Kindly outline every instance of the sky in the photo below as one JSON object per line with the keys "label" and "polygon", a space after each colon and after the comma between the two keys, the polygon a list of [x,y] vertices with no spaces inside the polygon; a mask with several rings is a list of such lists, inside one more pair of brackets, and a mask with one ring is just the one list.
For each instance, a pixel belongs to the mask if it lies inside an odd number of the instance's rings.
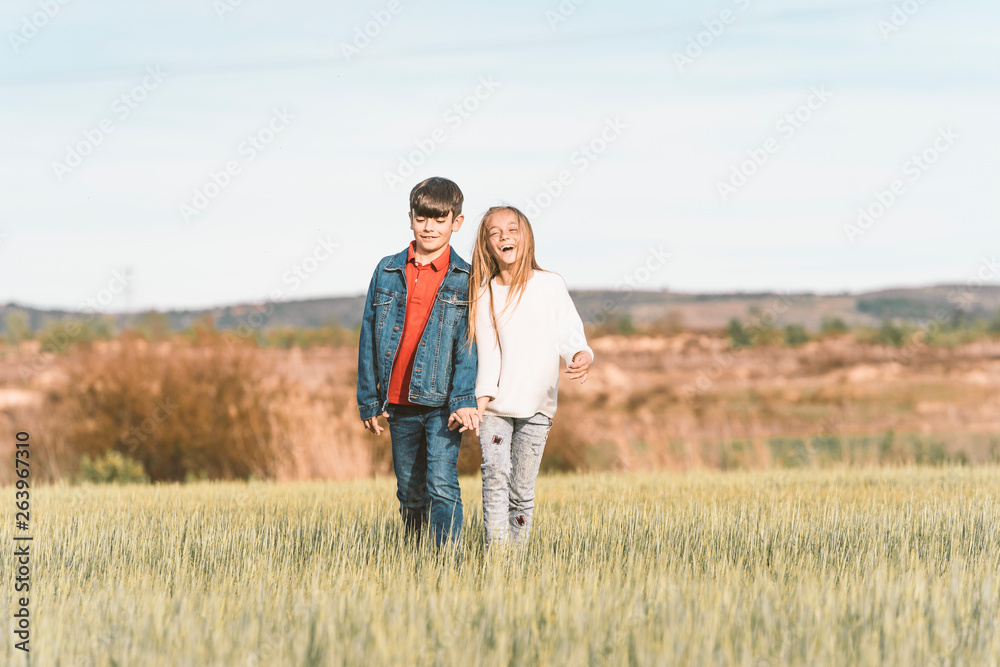
{"label": "sky", "polygon": [[0,302],[74,310],[96,302],[102,311],[180,308],[362,294],[380,257],[400,251],[412,238],[406,214],[411,185],[433,174],[455,179],[465,194],[465,225],[451,238],[454,249],[467,260],[482,212],[500,202],[521,207],[533,223],[539,265],[562,274],[572,289],[617,288],[705,292],[774,290],[836,292],[943,283],[1000,282],[998,199],[1000,128],[1000,5],[982,0],[740,0],[667,2],[580,0],[528,2],[177,0],[134,3],[117,0],[6,0],[0,9]]}

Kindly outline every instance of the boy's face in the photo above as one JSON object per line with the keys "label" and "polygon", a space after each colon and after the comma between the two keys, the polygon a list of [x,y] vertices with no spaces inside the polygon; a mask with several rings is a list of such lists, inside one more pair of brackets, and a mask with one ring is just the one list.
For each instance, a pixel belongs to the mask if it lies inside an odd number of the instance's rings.
{"label": "boy's face", "polygon": [[411,210],[409,214],[411,231],[413,229],[417,251],[424,255],[433,254],[443,249],[449,244],[451,235],[459,230],[464,220],[463,214],[456,217],[450,210],[446,217],[429,217],[418,215]]}
{"label": "boy's face", "polygon": [[488,223],[488,232],[489,246],[494,256],[502,268],[512,265],[517,258],[520,248],[521,236],[517,217],[512,211],[502,210],[491,216]]}

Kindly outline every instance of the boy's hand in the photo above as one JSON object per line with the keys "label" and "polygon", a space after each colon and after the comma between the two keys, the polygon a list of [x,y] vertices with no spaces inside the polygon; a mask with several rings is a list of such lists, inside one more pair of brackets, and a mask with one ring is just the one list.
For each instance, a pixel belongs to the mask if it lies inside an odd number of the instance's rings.
{"label": "boy's hand", "polygon": [[[380,435],[383,429],[378,422],[378,415],[369,419],[363,420],[363,424],[367,430],[376,435]],[[389,414],[387,412],[383,412],[381,416],[387,419],[389,418]]]}
{"label": "boy's hand", "polygon": [[477,408],[460,408],[452,413],[449,418],[448,425],[449,430],[454,430],[460,426],[459,430],[460,433],[466,430],[475,430],[477,437],[479,434],[479,425],[481,418]]}
{"label": "boy's hand", "polygon": [[581,384],[586,381],[593,358],[586,350],[575,353],[571,364],[567,365],[566,373],[570,374],[570,379],[581,379]]}

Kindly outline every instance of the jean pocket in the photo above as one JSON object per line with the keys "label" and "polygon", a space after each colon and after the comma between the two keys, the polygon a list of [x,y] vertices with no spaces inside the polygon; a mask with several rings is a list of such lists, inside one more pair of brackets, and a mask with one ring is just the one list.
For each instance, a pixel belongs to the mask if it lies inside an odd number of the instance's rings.
{"label": "jean pocket", "polygon": [[446,325],[453,327],[466,315],[467,309],[467,304],[453,296],[438,295],[437,299],[441,306],[441,311],[443,319]]}
{"label": "jean pocket", "polygon": [[376,323],[376,336],[380,336],[388,320],[388,317],[393,304],[393,298],[385,295],[379,294],[372,305],[374,316]]}
{"label": "jean pocket", "polygon": [[553,423],[553,421],[550,417],[547,421],[547,426],[544,431],[540,440],[540,446],[543,447],[547,444],[547,440],[550,434]]}

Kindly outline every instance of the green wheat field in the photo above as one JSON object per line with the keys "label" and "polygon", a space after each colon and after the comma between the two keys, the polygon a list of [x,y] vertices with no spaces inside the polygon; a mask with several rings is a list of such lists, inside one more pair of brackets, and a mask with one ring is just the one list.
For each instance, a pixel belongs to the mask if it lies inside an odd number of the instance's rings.
{"label": "green wheat field", "polygon": [[[31,664],[48,666],[125,665],[624,665],[996,665],[1000,660],[1000,467],[809,471],[707,472],[541,477],[532,540],[527,550],[484,553],[479,480],[462,478],[466,515],[463,544],[457,553],[437,555],[430,548],[402,543],[392,478],[331,484],[324,482],[42,487],[33,490],[33,528]],[[0,664],[28,664],[14,645],[9,614]],[[13,574],[5,564],[4,609],[13,609]],[[13,545],[12,509],[0,530],[5,545]]]}

